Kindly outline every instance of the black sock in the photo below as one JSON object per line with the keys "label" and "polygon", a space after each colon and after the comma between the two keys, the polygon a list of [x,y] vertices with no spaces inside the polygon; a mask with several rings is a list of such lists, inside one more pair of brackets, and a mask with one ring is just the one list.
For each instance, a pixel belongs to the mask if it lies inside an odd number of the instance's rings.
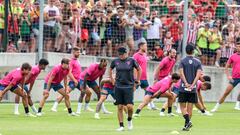
{"label": "black sock", "polygon": [[163,108],[162,107],[161,112],[165,112],[165,108]]}
{"label": "black sock", "polygon": [[202,113],[206,113],[205,112],[204,108],[203,110],[201,110]]}
{"label": "black sock", "polygon": [[26,114],[29,113],[29,108],[27,107],[24,108]]}
{"label": "black sock", "polygon": [[168,107],[168,113],[172,113],[172,107]]}
{"label": "black sock", "polygon": [[141,112],[141,109],[137,109],[135,113],[138,114]]}
{"label": "black sock", "polygon": [[189,115],[190,114],[187,114],[183,115],[183,116],[185,120],[185,126],[188,122],[189,123],[190,120]]}
{"label": "black sock", "polygon": [[39,113],[41,113],[42,109],[43,108],[39,107],[38,112]]}
{"label": "black sock", "polygon": [[132,120],[132,117],[128,117],[127,120],[130,121]]}
{"label": "black sock", "polygon": [[120,127],[124,127],[124,126],[123,122],[118,123],[120,124]]}
{"label": "black sock", "polygon": [[70,108],[68,108],[68,113],[71,114],[72,113],[72,109]]}

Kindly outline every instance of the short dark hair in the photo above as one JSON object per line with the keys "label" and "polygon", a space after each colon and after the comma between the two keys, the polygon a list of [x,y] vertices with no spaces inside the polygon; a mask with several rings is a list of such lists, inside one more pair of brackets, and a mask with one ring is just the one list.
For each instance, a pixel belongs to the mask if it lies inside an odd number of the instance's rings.
{"label": "short dark hair", "polygon": [[29,63],[23,63],[21,66],[21,70],[29,70],[30,71],[32,67]]}
{"label": "short dark hair", "polygon": [[212,82],[211,81],[211,77],[207,75],[205,75],[202,77],[204,81]]}
{"label": "short dark hair", "polygon": [[49,65],[49,61],[46,59],[42,58],[41,60],[40,58],[39,65]]}
{"label": "short dark hair", "polygon": [[104,58],[100,60],[100,63],[104,63],[107,62],[107,59]]}
{"label": "short dark hair", "polygon": [[69,64],[70,60],[68,58],[64,58],[61,60],[61,64]]}
{"label": "short dark hair", "polygon": [[205,85],[207,90],[210,90],[212,86],[210,82],[206,81],[208,82],[204,82],[203,85]]}
{"label": "short dark hair", "polygon": [[139,48],[145,44],[147,43],[145,42],[141,42],[138,44],[138,48]]}
{"label": "short dark hair", "polygon": [[194,53],[194,49],[195,49],[193,45],[192,44],[188,44],[185,49],[187,54],[190,55],[192,55]]}
{"label": "short dark hair", "polygon": [[79,51],[81,49],[78,47],[73,47],[73,51]]}
{"label": "short dark hair", "polygon": [[173,79],[171,80],[179,80],[180,78],[179,74],[177,73],[173,73],[171,78]]}

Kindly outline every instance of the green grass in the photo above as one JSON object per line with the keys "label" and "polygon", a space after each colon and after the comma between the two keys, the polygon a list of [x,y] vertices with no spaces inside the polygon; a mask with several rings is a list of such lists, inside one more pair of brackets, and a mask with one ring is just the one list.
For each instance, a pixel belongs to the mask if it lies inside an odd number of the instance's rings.
{"label": "green grass", "polygon": [[[126,134],[137,135],[168,135],[174,130],[179,131],[181,135],[240,135],[240,127],[239,129],[240,121],[240,111],[233,110],[234,104],[232,103],[226,103],[221,106],[220,110],[211,117],[202,116],[195,111],[192,120],[194,126],[190,132],[182,132],[181,129],[183,125],[184,120],[181,116],[177,117],[159,117],[159,111],[151,111],[146,109],[142,111],[140,118],[134,120],[134,127],[133,131],[127,131],[127,130],[122,133],[116,132],[115,129],[118,128],[118,124],[116,114],[116,107],[111,104],[106,104],[106,107],[110,110],[114,112],[114,114],[108,115],[101,114],[101,119],[96,121],[93,117],[95,113],[85,112],[83,111],[80,117],[71,117],[67,115],[66,111],[64,111],[64,104],[60,105],[57,113],[49,111],[52,103],[47,103],[43,111],[46,113],[42,117],[32,118],[25,117],[23,111],[22,107],[20,107],[21,116],[15,116],[12,114],[13,110],[13,104],[6,104],[0,103],[0,134],[3,135],[120,135]],[[92,102],[91,107],[95,107],[96,102]],[[213,104],[207,104],[209,108],[213,108]],[[74,110],[76,107],[76,102],[73,105]]]}

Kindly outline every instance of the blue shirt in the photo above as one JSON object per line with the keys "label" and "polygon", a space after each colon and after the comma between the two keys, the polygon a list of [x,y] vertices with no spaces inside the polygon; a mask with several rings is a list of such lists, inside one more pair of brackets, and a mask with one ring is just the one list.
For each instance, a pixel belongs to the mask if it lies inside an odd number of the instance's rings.
{"label": "blue shirt", "polygon": [[[185,58],[180,61],[179,69],[183,69],[184,74],[187,82],[188,84],[192,84],[197,74],[198,69],[199,70],[202,70],[201,62],[197,59],[192,56],[186,56]],[[189,92],[185,90],[184,82],[182,80],[181,82],[180,89],[178,89],[182,92]],[[194,88],[191,92],[191,93],[195,93],[196,92],[196,88],[194,86]]]}

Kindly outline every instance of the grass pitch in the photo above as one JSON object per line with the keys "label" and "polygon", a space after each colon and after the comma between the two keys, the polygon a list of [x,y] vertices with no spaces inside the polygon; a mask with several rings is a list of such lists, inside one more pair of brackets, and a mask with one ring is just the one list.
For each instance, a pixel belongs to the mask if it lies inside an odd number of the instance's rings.
{"label": "grass pitch", "polygon": [[[21,115],[17,116],[13,115],[13,109],[14,105],[12,104],[0,103],[0,135],[124,135],[167,135],[171,135],[171,131],[178,131],[182,135],[240,135],[240,111],[233,110],[234,104],[232,103],[226,103],[221,106],[220,110],[211,117],[202,116],[194,110],[194,115],[192,119],[193,127],[190,132],[181,131],[184,122],[183,118],[179,114],[179,117],[159,117],[159,111],[153,111],[145,109],[141,112],[141,117],[133,120],[134,128],[131,132],[127,130],[127,124],[125,120],[125,132],[118,132],[114,130],[119,127],[118,126],[116,111],[116,107],[111,104],[113,103],[107,103],[105,104],[108,110],[115,112],[113,114],[109,115],[100,114],[101,119],[99,120],[94,119],[94,113],[90,112],[86,112],[82,111],[81,115],[78,117],[72,117],[67,115],[67,111],[64,111],[64,103],[60,104],[59,108],[57,113],[49,111],[53,103],[47,103],[43,110],[45,114],[41,117],[33,118],[25,117],[24,114],[23,108],[24,107],[20,106],[20,111]],[[90,107],[94,108],[97,102],[92,102]],[[207,104],[208,109],[212,108],[214,104]],[[77,109],[76,103],[73,103],[73,110]],[[158,108],[163,104],[157,104]],[[136,108],[139,103],[136,103],[135,108]],[[35,103],[36,107],[39,105]]]}

